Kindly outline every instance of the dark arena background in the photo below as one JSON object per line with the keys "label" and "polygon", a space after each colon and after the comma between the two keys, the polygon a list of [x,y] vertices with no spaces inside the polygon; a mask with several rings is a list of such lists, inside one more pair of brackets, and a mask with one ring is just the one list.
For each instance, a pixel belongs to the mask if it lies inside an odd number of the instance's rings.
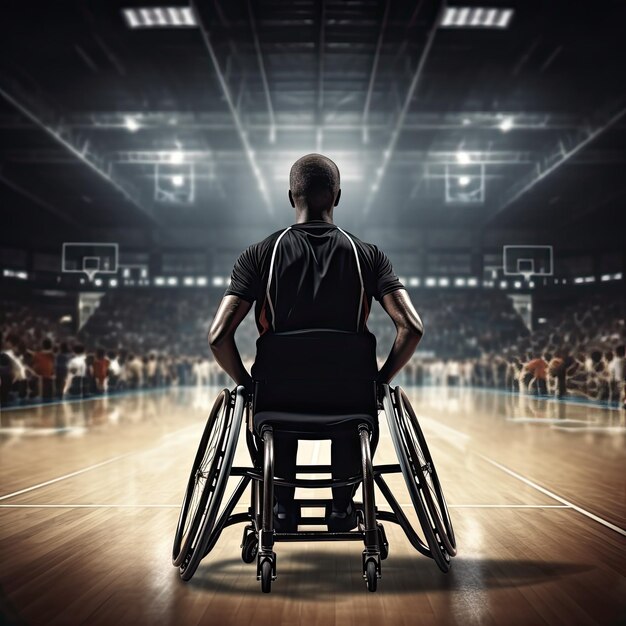
{"label": "dark arena background", "polygon": [[[626,133],[626,8],[624,2],[379,0],[199,0],[186,4],[108,0],[31,2],[4,1],[0,12],[0,404],[0,622],[13,625],[100,624],[384,625],[605,625],[626,623],[626,412],[624,408]],[[290,165],[308,152],[330,156],[341,170],[342,197],[334,216],[338,226],[385,251],[424,322],[424,338],[408,364],[391,383],[405,388],[428,442],[447,500],[459,550],[448,573],[414,550],[399,525],[385,524],[390,546],[376,593],[367,593],[358,543],[277,543],[279,573],[270,595],[261,593],[254,565],[241,562],[241,525],[227,527],[188,583],[172,565],[172,542],[192,462],[213,401],[223,387],[235,388],[211,355],[206,335],[237,258],[245,248],[296,221],[287,197]],[[395,339],[395,325],[375,301],[366,324],[377,337],[381,365]],[[247,368],[253,362],[258,333],[251,312],[237,331],[236,341]],[[304,441],[297,455],[301,464],[329,463],[329,441]],[[388,483],[415,529],[419,527],[403,477],[396,473]],[[376,464],[397,463],[383,412]],[[235,464],[250,464],[242,430]],[[250,502],[244,498],[233,510],[244,515]]]}

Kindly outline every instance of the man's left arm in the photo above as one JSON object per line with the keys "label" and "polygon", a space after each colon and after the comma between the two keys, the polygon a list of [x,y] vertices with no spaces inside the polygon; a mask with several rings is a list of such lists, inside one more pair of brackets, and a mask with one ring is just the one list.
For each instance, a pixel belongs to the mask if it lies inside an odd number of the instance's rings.
{"label": "man's left arm", "polygon": [[234,336],[237,328],[250,310],[252,303],[235,295],[226,295],[222,299],[210,328],[208,338],[210,348],[217,362],[228,375],[239,385],[243,385],[250,394],[253,390],[253,383],[252,378],[245,368],[235,342]]}

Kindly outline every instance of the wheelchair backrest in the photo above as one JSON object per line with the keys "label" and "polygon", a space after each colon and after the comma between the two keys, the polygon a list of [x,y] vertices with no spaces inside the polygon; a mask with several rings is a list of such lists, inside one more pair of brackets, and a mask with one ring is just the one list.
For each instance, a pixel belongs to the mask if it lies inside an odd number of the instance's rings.
{"label": "wheelchair backrest", "polygon": [[340,414],[365,412],[375,416],[377,412],[375,379],[377,374],[376,351],[376,339],[371,333],[358,333],[320,329],[311,329],[302,331],[283,333],[266,333],[257,340],[257,355],[251,372],[256,385],[254,410],[292,411],[306,413]]}

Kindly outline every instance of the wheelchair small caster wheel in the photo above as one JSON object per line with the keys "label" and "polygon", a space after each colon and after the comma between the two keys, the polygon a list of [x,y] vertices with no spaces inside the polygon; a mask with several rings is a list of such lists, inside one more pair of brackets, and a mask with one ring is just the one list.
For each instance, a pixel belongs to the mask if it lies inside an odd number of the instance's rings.
{"label": "wheelchair small caster wheel", "polygon": [[365,575],[367,587],[368,591],[375,592],[377,588],[377,571],[376,562],[373,560],[367,560],[365,570]]}
{"label": "wheelchair small caster wheel", "polygon": [[243,542],[241,557],[244,563],[252,563],[256,559],[258,551],[258,541],[256,535],[253,533],[249,533]]}
{"label": "wheelchair small caster wheel", "polygon": [[272,564],[270,560],[264,560],[261,565],[261,588],[263,593],[270,593],[271,589],[272,575]]}

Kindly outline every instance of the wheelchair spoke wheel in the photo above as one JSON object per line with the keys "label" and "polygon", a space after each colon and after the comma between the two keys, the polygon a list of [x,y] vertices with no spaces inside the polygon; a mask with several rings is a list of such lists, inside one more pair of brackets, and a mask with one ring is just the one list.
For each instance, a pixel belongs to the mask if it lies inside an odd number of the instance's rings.
{"label": "wheelchair spoke wheel", "polygon": [[240,386],[230,393],[226,390],[225,407],[218,414],[223,417],[214,453],[211,457],[210,466],[196,515],[199,519],[197,531],[190,533],[190,537],[186,556],[180,560],[179,570],[181,578],[186,581],[190,580],[199,566],[200,562],[210,551],[214,544],[211,541],[215,531],[221,530],[215,527],[217,518],[231,470],[234,458],[245,406],[245,390]]}
{"label": "wheelchair spoke wheel", "polygon": [[393,444],[415,512],[419,521],[428,549],[428,554],[435,562],[441,571],[448,572],[451,566],[450,555],[440,539],[438,530],[432,518],[432,513],[428,508],[424,493],[427,488],[420,480],[420,471],[415,471],[417,454],[411,449],[409,443],[411,439],[406,431],[404,413],[398,388],[393,391],[385,385],[385,395],[383,402]]}
{"label": "wheelchair spoke wheel", "polygon": [[192,467],[180,513],[174,541],[172,557],[174,565],[179,566],[184,562],[197,535],[203,518],[209,505],[214,489],[215,478],[222,457],[227,428],[230,394],[225,388],[216,399],[208,418]]}
{"label": "wheelchair spoke wheel", "polygon": [[456,556],[456,541],[446,502],[433,460],[415,413],[403,389],[398,386],[394,391],[402,435],[404,440],[410,461],[411,471],[422,496],[438,541],[445,549],[447,556]]}

